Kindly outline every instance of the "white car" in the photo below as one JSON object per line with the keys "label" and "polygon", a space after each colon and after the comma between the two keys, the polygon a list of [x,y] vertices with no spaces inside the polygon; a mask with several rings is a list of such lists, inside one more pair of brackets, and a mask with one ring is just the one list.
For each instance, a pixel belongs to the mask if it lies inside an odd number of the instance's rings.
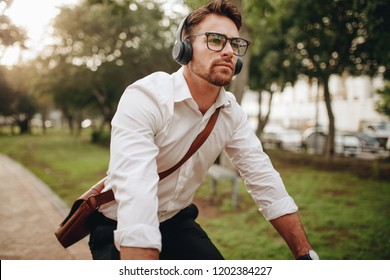
{"label": "white car", "polygon": [[356,156],[360,154],[361,154],[362,150],[361,144],[359,138],[353,135],[344,134],[336,134],[335,139],[335,152],[336,154],[340,154],[346,156]]}
{"label": "white car", "polygon": [[[335,142],[335,154],[346,156],[356,156],[362,153],[362,146],[359,138],[354,135],[338,133],[336,131]],[[304,132],[304,137],[303,142],[304,146],[309,153],[313,154],[324,154],[325,150],[327,134],[325,131],[321,130],[316,131],[311,129]]]}
{"label": "white car", "polygon": [[276,149],[274,148],[285,150],[292,151],[296,152],[301,150],[302,144],[302,133],[296,130],[290,129],[278,129],[280,130],[266,131],[264,132],[261,138],[262,143],[266,149]]}

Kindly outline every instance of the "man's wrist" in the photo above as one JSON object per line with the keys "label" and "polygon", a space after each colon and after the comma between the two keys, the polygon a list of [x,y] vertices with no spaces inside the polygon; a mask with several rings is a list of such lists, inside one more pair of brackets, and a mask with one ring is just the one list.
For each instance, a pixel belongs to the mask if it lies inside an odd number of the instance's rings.
{"label": "man's wrist", "polygon": [[309,250],[309,252],[297,258],[297,260],[319,260],[319,257],[317,253],[313,250]]}
{"label": "man's wrist", "polygon": [[120,255],[121,259],[132,260],[158,260],[159,258],[159,252],[157,249],[149,248],[129,247],[127,247],[121,246]]}

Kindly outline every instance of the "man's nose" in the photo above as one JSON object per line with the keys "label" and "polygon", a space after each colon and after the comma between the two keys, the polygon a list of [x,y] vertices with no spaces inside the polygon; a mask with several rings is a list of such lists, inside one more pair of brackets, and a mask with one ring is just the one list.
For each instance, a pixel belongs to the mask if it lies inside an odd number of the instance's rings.
{"label": "man's nose", "polygon": [[227,40],[226,44],[222,50],[223,56],[225,56],[230,55],[228,56],[233,57],[234,51],[232,46],[230,40]]}

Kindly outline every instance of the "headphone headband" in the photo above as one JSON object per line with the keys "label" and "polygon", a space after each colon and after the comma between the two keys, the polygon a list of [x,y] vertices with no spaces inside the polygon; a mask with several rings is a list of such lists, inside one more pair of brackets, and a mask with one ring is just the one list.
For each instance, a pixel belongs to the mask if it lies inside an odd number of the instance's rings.
{"label": "headphone headband", "polygon": [[176,41],[181,42],[182,42],[182,38],[184,30],[187,20],[190,15],[190,14],[186,16],[181,22],[178,28],[178,31],[176,35]]}

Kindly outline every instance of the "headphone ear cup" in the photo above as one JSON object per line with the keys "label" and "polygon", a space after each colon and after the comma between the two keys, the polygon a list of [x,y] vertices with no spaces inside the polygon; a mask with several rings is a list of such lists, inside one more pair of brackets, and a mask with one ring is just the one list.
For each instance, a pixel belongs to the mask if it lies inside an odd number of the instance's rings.
{"label": "headphone ear cup", "polygon": [[191,61],[192,57],[192,47],[191,43],[187,40],[179,42],[176,42],[173,49],[172,50],[172,56],[175,61],[182,65],[186,65],[187,64]]}
{"label": "headphone ear cup", "polygon": [[236,75],[240,73],[242,69],[243,65],[243,62],[241,57],[239,57],[236,63],[235,68],[234,75]]}
{"label": "headphone ear cup", "polygon": [[189,63],[192,58],[192,46],[190,41],[186,40],[182,40],[183,31],[185,27],[186,22],[189,15],[185,18],[184,18],[180,24],[178,29],[176,41],[172,50],[172,56],[175,61],[182,65],[185,65]]}
{"label": "headphone ear cup", "polygon": [[181,59],[178,61],[181,65],[185,65],[187,64],[191,61],[193,53],[192,46],[191,42],[187,40],[185,40],[182,42],[183,52],[182,50],[182,55]]}
{"label": "headphone ear cup", "polygon": [[180,63],[181,60],[183,56],[184,49],[183,42],[181,41],[176,41],[172,50],[172,57],[176,62]]}

